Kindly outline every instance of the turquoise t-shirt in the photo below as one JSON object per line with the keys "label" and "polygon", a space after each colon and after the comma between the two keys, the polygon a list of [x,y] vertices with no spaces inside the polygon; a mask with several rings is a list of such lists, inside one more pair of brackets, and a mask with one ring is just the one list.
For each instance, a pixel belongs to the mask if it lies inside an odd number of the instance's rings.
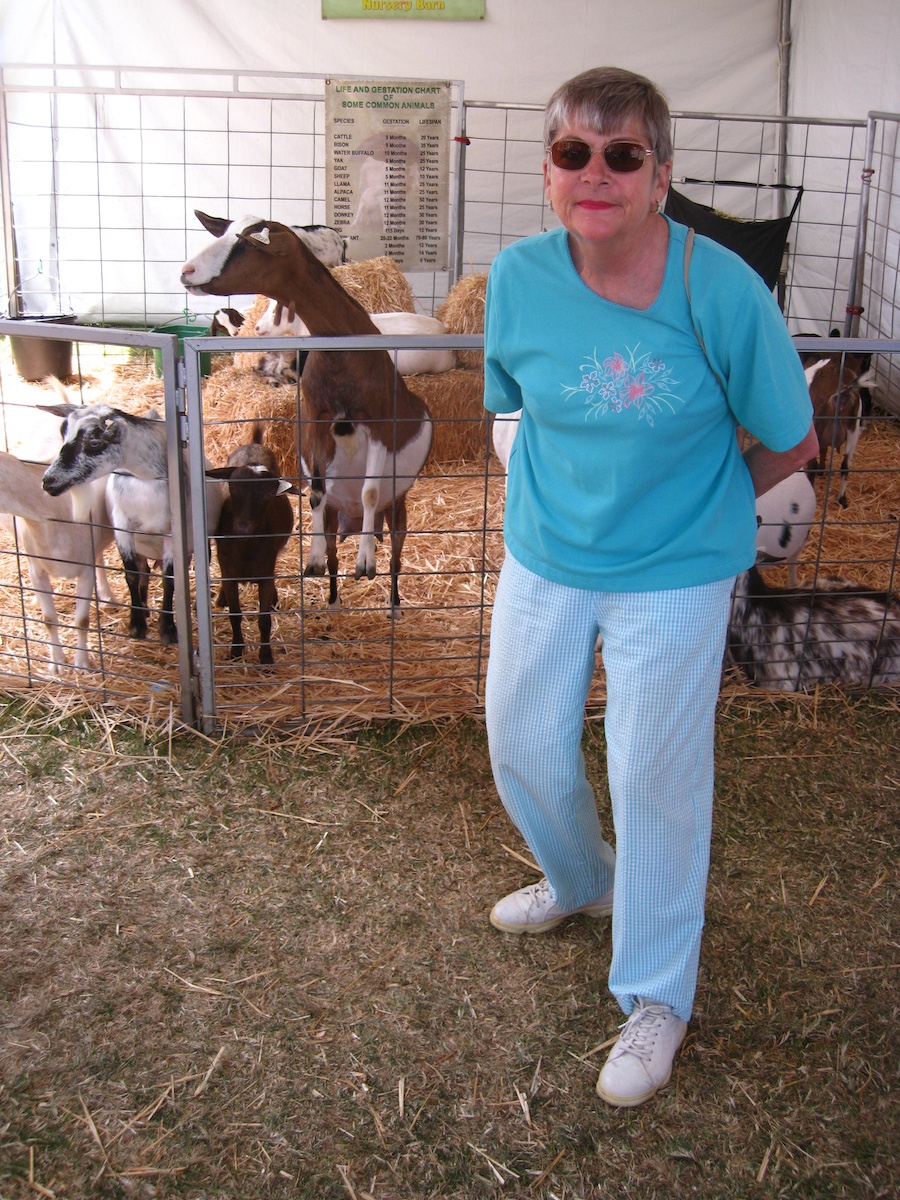
{"label": "turquoise t-shirt", "polygon": [[522,412],[509,463],[504,534],[509,553],[535,574],[564,585],[607,591],[662,590],[710,583],[748,568],[755,560],[756,517],[752,483],[736,442],[738,423],[775,452],[790,449],[805,437],[813,415],[805,378],[778,306],[756,273],[731,252],[702,236],[695,239],[690,275],[693,315],[716,371],[728,390],[727,401],[697,339],[684,285],[684,226],[669,221],[669,248],[663,285],[653,306],[641,312],[614,304],[593,293],[576,274],[564,228],[523,239],[500,252],[489,273],[485,331],[485,407],[492,412]]}

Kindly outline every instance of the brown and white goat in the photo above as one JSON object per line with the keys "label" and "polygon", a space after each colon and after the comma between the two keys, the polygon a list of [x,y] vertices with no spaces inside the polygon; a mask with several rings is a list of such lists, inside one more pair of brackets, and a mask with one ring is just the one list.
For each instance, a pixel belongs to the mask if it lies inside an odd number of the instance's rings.
{"label": "brown and white goat", "polygon": [[[400,607],[398,580],[406,531],[406,494],[417,478],[431,446],[432,424],[428,408],[395,371],[388,352],[381,349],[360,351],[310,351],[303,373],[300,431],[301,467],[309,482],[314,531],[305,576],[329,575],[329,607],[337,607],[337,534],[361,533],[354,577],[375,577],[375,540],[386,520],[391,536],[391,614]],[[248,216],[234,222],[196,212],[201,224],[217,239],[182,267],[181,282],[190,293],[219,295],[266,294],[300,317],[314,337],[379,333],[367,312],[351,297],[288,226]]]}
{"label": "brown and white goat", "polygon": [[837,501],[842,507],[847,508],[846,491],[850,466],[862,429],[863,403],[861,391],[872,380],[866,360],[863,355],[835,353],[822,356],[805,366],[804,370],[814,410],[814,423],[819,445],[817,458],[807,468],[810,475],[823,473],[829,469],[831,457],[843,451]]}
{"label": "brown and white goat", "polygon": [[215,538],[221,581],[217,604],[229,609],[232,632],[231,659],[241,658],[244,648],[239,588],[240,583],[256,584],[258,592],[259,663],[272,664],[271,637],[272,613],[277,606],[276,561],[287,542],[294,525],[294,515],[287,493],[296,494],[296,487],[280,476],[279,466],[273,451],[263,444],[263,427],[258,423],[253,426],[252,441],[238,447],[229,455],[225,467],[208,469],[207,476],[227,482],[227,491],[221,510]]}
{"label": "brown and white goat", "polygon": [[853,687],[900,686],[900,599],[890,593],[874,591],[847,579],[820,579],[812,587],[785,589],[767,585],[756,567],[736,578],[728,630],[728,656],[749,682],[769,691],[802,691],[820,684],[836,684]]}

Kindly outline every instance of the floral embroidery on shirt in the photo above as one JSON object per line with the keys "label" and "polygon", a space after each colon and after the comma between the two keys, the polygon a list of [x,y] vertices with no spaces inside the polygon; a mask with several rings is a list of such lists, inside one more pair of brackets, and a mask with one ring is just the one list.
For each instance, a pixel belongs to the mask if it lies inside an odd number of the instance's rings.
{"label": "floral embroidery on shirt", "polygon": [[580,365],[581,379],[576,386],[561,385],[566,400],[581,396],[586,404],[586,418],[612,412],[619,413],[630,410],[636,413],[638,419],[654,425],[654,416],[667,410],[674,412],[676,406],[684,402],[671,388],[678,383],[663,361],[649,353],[638,354],[639,345],[632,350],[626,348],[625,355],[617,352],[599,361],[595,350],[589,359]]}

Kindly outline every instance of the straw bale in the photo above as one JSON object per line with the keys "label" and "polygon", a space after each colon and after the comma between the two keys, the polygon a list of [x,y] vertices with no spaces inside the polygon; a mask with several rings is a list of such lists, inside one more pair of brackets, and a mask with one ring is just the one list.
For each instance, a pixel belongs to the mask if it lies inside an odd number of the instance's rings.
{"label": "straw bale", "polygon": [[432,414],[434,433],[430,462],[439,464],[462,461],[484,462],[488,440],[487,415],[483,405],[483,378],[480,372],[458,368],[441,374],[406,376],[408,388],[424,400]]}
{"label": "straw bale", "polygon": [[381,256],[373,259],[344,264],[333,269],[332,274],[348,293],[356,299],[369,313],[392,312],[415,312],[415,301],[410,285],[396,262],[388,256]]}
{"label": "straw bale", "polygon": [[255,326],[265,312],[271,302],[270,297],[258,294],[250,308],[246,311],[244,321],[236,336],[241,337],[254,337]]}
{"label": "straw bale", "polygon": [[[485,300],[487,273],[476,273],[464,276],[456,283],[437,312],[437,316],[443,323],[449,333],[456,334],[484,333]],[[483,369],[483,354],[476,351],[457,351],[457,359],[460,366]]]}
{"label": "straw bale", "polygon": [[262,376],[224,364],[204,381],[203,389],[204,445],[206,456],[214,466],[223,465],[229,453],[237,446],[250,440],[252,423],[259,420],[265,424],[265,440],[276,456],[283,474],[290,479],[299,478],[299,464],[297,444],[298,420],[298,395],[296,386],[273,386]]}

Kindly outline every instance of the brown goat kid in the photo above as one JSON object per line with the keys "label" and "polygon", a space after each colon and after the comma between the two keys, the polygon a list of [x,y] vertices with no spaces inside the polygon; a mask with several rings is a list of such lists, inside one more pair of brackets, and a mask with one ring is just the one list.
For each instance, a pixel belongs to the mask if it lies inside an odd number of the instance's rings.
{"label": "brown goat kid", "polygon": [[[303,371],[300,431],[301,466],[309,484],[313,522],[311,546],[305,576],[329,575],[329,607],[338,608],[336,536],[358,531],[361,536],[354,577],[375,577],[375,542],[386,520],[391,536],[391,616],[400,606],[398,579],[406,531],[406,494],[420,472],[431,446],[432,422],[426,403],[409,390],[384,349],[357,351],[310,351]],[[367,312],[353,299],[286,225],[249,216],[233,222],[196,212],[199,221],[217,239],[182,267],[181,282],[190,293],[215,295],[266,294],[304,321],[313,337],[380,333]]]}
{"label": "brown goat kid", "polygon": [[871,380],[867,359],[863,355],[834,353],[823,355],[808,362],[804,370],[814,410],[814,423],[819,445],[818,457],[806,468],[811,477],[829,470],[831,457],[843,451],[837,500],[842,507],[847,508],[846,492],[850,466],[862,429],[863,403],[861,391]]}
{"label": "brown goat kid", "polygon": [[253,428],[252,442],[238,447],[230,454],[225,467],[208,469],[207,476],[228,482],[215,536],[221,583],[217,605],[229,608],[232,631],[231,659],[240,658],[244,651],[239,587],[241,583],[257,584],[258,593],[259,663],[273,663],[271,644],[271,615],[277,606],[277,592],[275,574],[277,558],[286,545],[294,524],[294,515],[287,493],[296,493],[296,487],[279,476],[279,467],[273,452],[263,444],[263,427],[257,423]]}

